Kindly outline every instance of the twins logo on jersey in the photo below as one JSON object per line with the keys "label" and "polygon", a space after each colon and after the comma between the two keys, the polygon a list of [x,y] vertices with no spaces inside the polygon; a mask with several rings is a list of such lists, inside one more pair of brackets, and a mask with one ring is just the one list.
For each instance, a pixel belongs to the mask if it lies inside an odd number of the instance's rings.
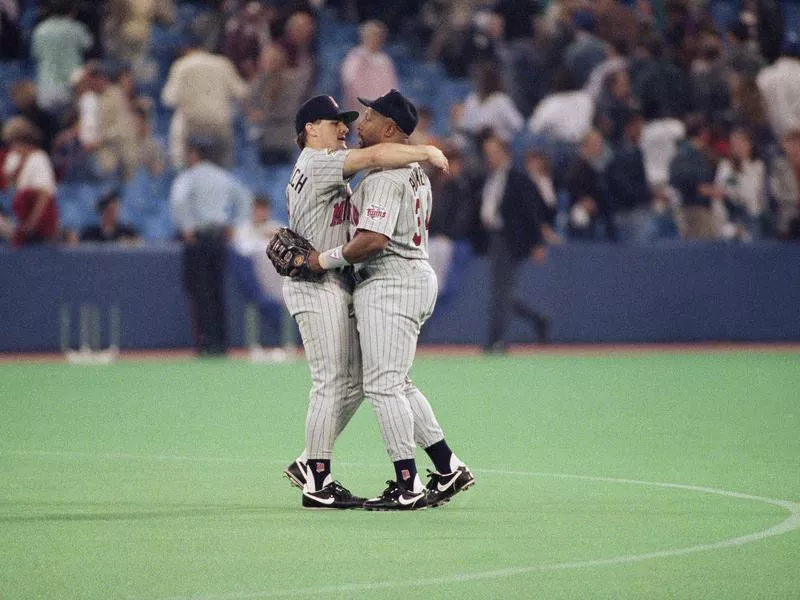
{"label": "twins logo on jersey", "polygon": [[374,220],[384,220],[387,216],[387,212],[385,208],[381,205],[377,204],[372,204],[366,209],[365,213],[368,218]]}

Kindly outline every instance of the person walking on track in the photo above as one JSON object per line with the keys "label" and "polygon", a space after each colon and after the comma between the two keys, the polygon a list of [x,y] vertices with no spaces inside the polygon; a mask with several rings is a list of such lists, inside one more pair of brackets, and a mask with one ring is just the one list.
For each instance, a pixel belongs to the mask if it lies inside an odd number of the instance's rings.
{"label": "person walking on track", "polygon": [[[287,308],[298,323],[312,378],[306,422],[306,444],[304,452],[283,471],[295,486],[302,488],[302,505],[307,508],[360,508],[365,499],[354,496],[331,476],[331,459],[334,442],[363,399],[360,348],[352,307],[352,269],[331,269],[318,282],[286,277],[283,290]],[[332,96],[315,96],[300,107],[295,119],[297,142],[302,151],[296,162],[286,189],[286,197],[290,228],[307,239],[317,248],[336,248],[348,242],[351,213],[351,191],[347,181],[360,170],[398,167],[427,159],[440,168],[446,168],[447,161],[442,152],[433,146],[411,146],[403,144],[381,144],[365,149],[346,149],[346,138],[350,124],[359,117],[356,111],[341,112]]]}
{"label": "person walking on track", "polygon": [[[363,507],[369,510],[411,510],[442,504],[474,484],[475,478],[467,467],[450,449],[428,400],[413,384],[408,376],[415,354],[420,328],[433,311],[437,293],[437,279],[428,259],[428,239],[427,226],[432,204],[430,180],[420,166],[415,163],[392,169],[378,169],[367,174],[353,196],[351,229],[355,230],[351,241],[321,253],[313,252],[308,256],[311,269],[329,272],[355,265],[354,307],[363,360],[363,388],[375,411],[387,451],[394,465],[396,480],[390,481],[381,495],[366,501]],[[373,101],[358,99],[367,109],[357,129],[362,148],[374,148],[385,142],[406,144],[418,121],[416,108],[397,89]],[[415,463],[415,443],[423,447],[437,469],[430,474],[427,487],[423,487]]]}

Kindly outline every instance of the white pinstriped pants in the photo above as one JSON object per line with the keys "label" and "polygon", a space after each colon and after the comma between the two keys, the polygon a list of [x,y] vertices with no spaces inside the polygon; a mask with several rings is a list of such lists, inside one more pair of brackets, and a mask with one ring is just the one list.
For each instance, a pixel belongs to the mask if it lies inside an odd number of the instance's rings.
{"label": "white pinstriped pants", "polygon": [[362,402],[363,396],[361,381],[361,357],[355,319],[351,316],[352,296],[349,290],[349,283],[336,273],[327,273],[324,281],[317,283],[305,282],[286,278],[283,287],[284,298],[288,309],[298,324],[310,370],[312,380],[306,422],[306,451],[308,458],[330,459],[335,441]]}
{"label": "white pinstriped pants", "polygon": [[427,399],[413,384],[408,376],[415,355],[420,328],[432,313],[437,295],[436,275],[427,261],[394,258],[376,261],[377,266],[369,265],[370,277],[356,287],[353,297],[362,352],[364,393],[375,411],[387,451],[392,461],[415,458],[415,442],[425,448],[445,438]]}

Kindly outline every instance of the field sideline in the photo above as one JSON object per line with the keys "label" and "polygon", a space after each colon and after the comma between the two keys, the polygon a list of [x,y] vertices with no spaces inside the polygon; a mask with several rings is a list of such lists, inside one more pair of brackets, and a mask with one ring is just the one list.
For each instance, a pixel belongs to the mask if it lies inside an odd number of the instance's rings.
{"label": "field sideline", "polygon": [[[432,402],[454,448],[479,478],[475,487],[441,508],[411,514],[303,511],[297,494],[279,474],[300,449],[309,379],[305,362],[249,364],[238,351],[232,360],[193,360],[180,353],[127,355],[107,368],[69,365],[58,356],[1,357],[0,378],[4,387],[0,442],[0,598],[231,600],[262,598],[511,598],[797,598],[800,587],[800,377],[798,345],[692,346],[563,346],[521,348],[504,357],[483,357],[473,347],[443,354],[440,349],[423,348],[411,374]],[[333,471],[346,486],[363,496],[378,493],[392,473],[370,408],[363,406],[338,442]],[[429,466],[426,456],[418,454],[421,469]]]}

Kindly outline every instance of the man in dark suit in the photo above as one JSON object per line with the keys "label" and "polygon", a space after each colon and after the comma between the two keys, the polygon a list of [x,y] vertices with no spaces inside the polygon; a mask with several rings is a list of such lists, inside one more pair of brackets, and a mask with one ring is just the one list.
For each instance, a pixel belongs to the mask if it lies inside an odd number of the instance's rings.
{"label": "man in dark suit", "polygon": [[501,354],[506,348],[505,334],[511,317],[516,313],[528,320],[534,325],[539,341],[548,342],[549,318],[537,312],[514,297],[514,288],[520,267],[528,256],[540,264],[546,257],[541,227],[544,203],[536,187],[524,172],[513,167],[511,154],[507,143],[494,135],[489,135],[482,140],[483,153],[488,169],[488,176],[483,186],[480,212],[481,222],[489,237],[488,254],[490,265],[490,295],[488,335],[484,351]]}

